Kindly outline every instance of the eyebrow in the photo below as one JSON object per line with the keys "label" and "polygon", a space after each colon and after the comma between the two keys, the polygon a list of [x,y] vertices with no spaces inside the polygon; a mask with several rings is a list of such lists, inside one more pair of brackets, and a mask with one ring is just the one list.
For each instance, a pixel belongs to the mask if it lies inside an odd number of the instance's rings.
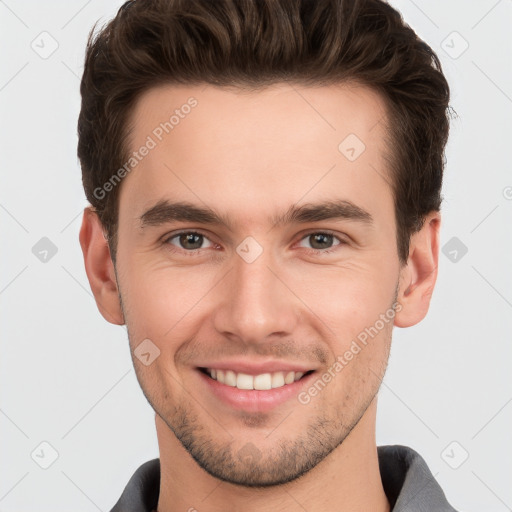
{"label": "eyebrow", "polygon": [[[287,211],[279,215],[269,216],[268,220],[276,226],[297,223],[304,223],[331,220],[345,220],[356,221],[368,225],[373,224],[373,219],[370,213],[348,200],[335,200],[316,203],[307,203],[299,206],[291,205]],[[161,200],[146,211],[139,217],[141,230],[147,226],[158,226],[173,222],[190,222],[202,224],[223,226],[232,231],[232,223],[227,216],[218,213],[208,207],[199,206],[188,202],[172,202],[168,200]]]}

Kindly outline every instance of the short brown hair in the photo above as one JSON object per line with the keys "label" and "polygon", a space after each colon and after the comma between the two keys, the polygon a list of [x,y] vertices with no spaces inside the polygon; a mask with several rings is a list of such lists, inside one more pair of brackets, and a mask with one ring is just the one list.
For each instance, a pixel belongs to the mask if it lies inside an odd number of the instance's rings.
{"label": "short brown hair", "polygon": [[351,82],[369,86],[382,95],[388,114],[386,121],[389,174],[394,195],[398,253],[402,265],[407,261],[411,235],[422,227],[426,214],[440,209],[445,147],[449,130],[449,87],[436,54],[403,20],[399,12],[382,0],[131,0],[124,4],[113,19],[96,34],[91,30],[87,44],[84,70],[80,89],[82,100],[78,124],[78,151],[86,197],[97,212],[108,238],[113,262],[116,257],[119,186],[115,186],[106,194],[97,194],[127,160],[130,113],[141,94],[154,86],[164,84],[210,84],[256,90],[275,83],[286,82],[312,86]]}

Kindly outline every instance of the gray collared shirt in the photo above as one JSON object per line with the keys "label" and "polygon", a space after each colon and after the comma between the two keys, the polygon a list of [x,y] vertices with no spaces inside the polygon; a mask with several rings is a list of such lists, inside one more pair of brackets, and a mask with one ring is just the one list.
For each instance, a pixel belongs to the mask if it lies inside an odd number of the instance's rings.
{"label": "gray collared shirt", "polygon": [[[383,486],[391,506],[392,512],[457,512],[448,502],[441,488],[433,476],[423,458],[415,451],[409,447],[398,445],[378,446],[378,453],[380,470]],[[120,498],[110,512],[155,512],[158,502],[160,478],[160,460],[156,458],[141,465],[135,472],[126,486]]]}

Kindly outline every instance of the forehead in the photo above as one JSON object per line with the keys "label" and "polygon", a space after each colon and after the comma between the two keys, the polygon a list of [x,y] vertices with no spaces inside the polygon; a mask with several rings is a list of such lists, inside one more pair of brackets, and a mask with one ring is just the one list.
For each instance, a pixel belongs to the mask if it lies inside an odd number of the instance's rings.
{"label": "forehead", "polygon": [[366,203],[366,208],[389,206],[391,195],[385,158],[386,114],[384,102],[378,93],[366,87],[351,85],[305,87],[289,84],[277,84],[265,89],[252,91],[203,85],[191,87],[168,85],[156,87],[144,93],[135,104],[130,121],[129,151],[139,153],[124,181],[120,194],[120,212],[127,207],[134,216],[161,199],[178,199],[222,208],[226,214],[242,215],[239,222],[256,222],[260,217],[258,211],[265,207],[265,219],[271,206],[288,206],[302,200],[344,198]]}

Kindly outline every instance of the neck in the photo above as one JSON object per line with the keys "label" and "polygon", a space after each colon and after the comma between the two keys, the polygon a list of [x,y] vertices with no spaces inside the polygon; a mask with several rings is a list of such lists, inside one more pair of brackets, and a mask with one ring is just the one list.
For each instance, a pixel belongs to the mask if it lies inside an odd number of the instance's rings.
{"label": "neck", "polygon": [[176,512],[180,511],[201,512],[234,512],[240,510],[247,512],[289,512],[302,511],[314,512],[368,510],[376,512],[390,512],[390,507],[383,488],[380,474],[375,436],[376,400],[374,400],[361,419],[340,446],[309,472],[296,480],[283,485],[260,489],[243,487],[220,481],[207,473],[195,462],[160,417],[156,415],[157,436],[160,449],[160,461],[161,473],[158,512]]}

